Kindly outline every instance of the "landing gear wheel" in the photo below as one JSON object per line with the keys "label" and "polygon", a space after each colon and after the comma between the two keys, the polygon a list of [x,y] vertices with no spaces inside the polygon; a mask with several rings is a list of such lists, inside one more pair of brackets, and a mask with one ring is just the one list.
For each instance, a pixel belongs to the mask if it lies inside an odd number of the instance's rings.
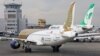
{"label": "landing gear wheel", "polygon": [[59,52],[59,48],[62,46],[60,45],[56,46],[52,46],[53,50],[53,52]]}
{"label": "landing gear wheel", "polygon": [[79,42],[79,39],[76,39],[76,42]]}
{"label": "landing gear wheel", "polygon": [[53,47],[53,52],[59,52],[59,48],[55,47]]}
{"label": "landing gear wheel", "polygon": [[25,52],[32,52],[31,48],[25,47]]}

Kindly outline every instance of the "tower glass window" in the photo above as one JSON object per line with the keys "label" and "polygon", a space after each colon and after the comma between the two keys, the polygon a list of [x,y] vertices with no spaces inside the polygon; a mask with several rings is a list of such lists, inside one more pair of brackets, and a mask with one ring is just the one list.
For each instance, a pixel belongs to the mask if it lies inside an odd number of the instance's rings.
{"label": "tower glass window", "polygon": [[10,12],[17,12],[15,11],[7,11]]}
{"label": "tower glass window", "polygon": [[16,14],[8,14],[8,18],[16,18]]}

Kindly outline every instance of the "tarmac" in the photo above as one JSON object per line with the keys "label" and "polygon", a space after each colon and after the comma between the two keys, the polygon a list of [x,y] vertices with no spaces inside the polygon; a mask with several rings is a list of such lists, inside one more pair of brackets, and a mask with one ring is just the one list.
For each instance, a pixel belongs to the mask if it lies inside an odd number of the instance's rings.
{"label": "tarmac", "polygon": [[60,48],[60,52],[56,53],[54,53],[52,52],[52,48],[49,46],[36,46],[32,45],[31,48],[32,48],[32,52],[30,53],[25,53],[24,50],[24,48],[23,50],[20,46],[20,48],[15,50],[10,47],[10,41],[0,41],[0,56],[100,56],[100,43],[84,43],[80,42],[82,43],[75,42],[67,43],[61,46],[63,47]]}

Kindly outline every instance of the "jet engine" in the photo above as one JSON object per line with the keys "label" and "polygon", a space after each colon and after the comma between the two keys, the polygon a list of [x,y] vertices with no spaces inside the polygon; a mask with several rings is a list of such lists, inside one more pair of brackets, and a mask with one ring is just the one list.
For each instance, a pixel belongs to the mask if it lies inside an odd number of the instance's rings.
{"label": "jet engine", "polygon": [[19,41],[15,40],[12,40],[10,44],[11,48],[16,49],[17,49],[21,46],[20,45]]}

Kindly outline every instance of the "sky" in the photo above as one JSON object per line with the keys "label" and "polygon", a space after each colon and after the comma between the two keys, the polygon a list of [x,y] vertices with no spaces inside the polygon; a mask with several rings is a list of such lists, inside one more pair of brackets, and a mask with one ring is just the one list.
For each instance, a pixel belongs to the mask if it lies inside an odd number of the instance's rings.
{"label": "sky", "polygon": [[[33,24],[37,24],[38,19],[42,18],[46,20],[47,22],[47,24],[63,24],[67,17],[67,13],[69,8],[69,4],[70,5],[72,1],[75,1],[76,2],[75,9],[75,13],[74,22],[75,26],[77,24],[79,24],[80,20],[84,19],[84,17],[88,8],[88,7],[91,2],[94,3],[95,3],[95,7],[93,19],[92,21],[94,25],[99,26],[100,22],[100,21],[99,17],[100,18],[99,14],[100,16],[100,10],[99,12],[100,8],[100,5],[99,7],[100,3],[100,0],[15,0],[17,2],[22,4],[21,10],[22,8],[22,13],[23,17],[24,15],[28,18],[28,22]],[[0,0],[0,18],[4,18],[4,8],[5,10],[4,4],[7,3],[11,2],[13,0]]]}

